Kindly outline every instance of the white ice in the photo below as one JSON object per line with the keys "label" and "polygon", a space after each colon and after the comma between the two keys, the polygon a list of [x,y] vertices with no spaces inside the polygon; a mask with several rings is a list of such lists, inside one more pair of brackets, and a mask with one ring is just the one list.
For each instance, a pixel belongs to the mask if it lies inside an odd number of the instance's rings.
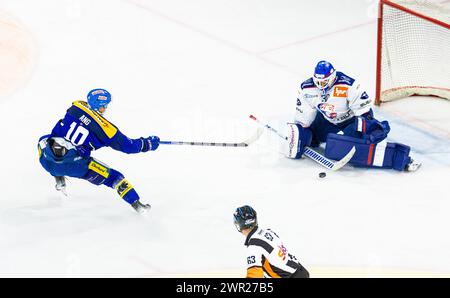
{"label": "white ice", "polygon": [[389,139],[411,145],[414,157],[424,163],[417,173],[403,173],[387,170],[345,168],[318,179],[321,167],[308,159],[288,160],[278,154],[278,139],[267,132],[254,144],[246,148],[222,148],[161,145],[157,151],[143,154],[127,155],[106,148],[94,153],[95,157],[124,173],[144,200],[153,206],[148,216],[139,216],[109,188],[95,186],[77,179],[69,179],[69,198],[61,198],[54,188],[54,181],[38,163],[37,139],[48,132],[75,99],[84,99],[90,88],[107,88],[113,95],[113,102],[106,116],[130,137],[157,135],[163,140],[239,141],[251,135],[256,128],[247,117],[252,113],[278,127],[293,116],[298,85],[310,75],[317,60],[328,59],[340,70],[360,79],[373,96],[375,87],[376,39],[376,1],[287,0],[52,0],[2,0],[0,4],[1,63],[0,102],[1,145],[0,150],[0,276],[33,277],[55,276],[114,277],[245,276],[245,238],[237,232],[231,219],[235,207],[248,203],[258,211],[260,225],[274,229],[314,277],[377,276],[450,276],[450,240],[448,236],[450,201],[448,190],[450,162],[450,102],[431,98],[413,98],[387,104],[375,110],[378,118],[390,120],[392,130]]}

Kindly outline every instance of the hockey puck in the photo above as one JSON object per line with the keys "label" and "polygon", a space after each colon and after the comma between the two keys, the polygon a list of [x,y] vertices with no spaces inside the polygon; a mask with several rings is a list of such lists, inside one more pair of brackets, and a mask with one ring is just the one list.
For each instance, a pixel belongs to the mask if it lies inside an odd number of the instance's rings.
{"label": "hockey puck", "polygon": [[326,177],[326,173],[325,172],[321,172],[320,174],[319,172],[319,177],[322,178]]}

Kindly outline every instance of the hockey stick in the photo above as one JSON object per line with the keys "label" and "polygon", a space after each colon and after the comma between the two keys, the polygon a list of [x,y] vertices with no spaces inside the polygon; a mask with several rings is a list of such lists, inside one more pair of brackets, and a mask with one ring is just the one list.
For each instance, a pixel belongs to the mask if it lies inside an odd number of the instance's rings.
{"label": "hockey stick", "polygon": [[[333,161],[325,157],[321,154],[310,147],[306,146],[304,150],[303,154],[326,168],[334,171],[338,170],[347,164],[356,152],[356,148],[353,146],[351,150],[341,160],[337,161]],[[269,125],[263,123],[253,115],[249,115],[250,119],[254,120],[261,126],[271,131],[276,134],[281,138],[288,141],[288,137],[284,136],[275,129]]]}
{"label": "hockey stick", "polygon": [[208,146],[229,147],[246,147],[248,146],[255,141],[260,137],[263,131],[262,129],[258,128],[257,132],[251,137],[248,139],[238,143],[215,142],[199,142],[177,141],[160,141],[160,144],[169,145],[183,145],[204,146]]}

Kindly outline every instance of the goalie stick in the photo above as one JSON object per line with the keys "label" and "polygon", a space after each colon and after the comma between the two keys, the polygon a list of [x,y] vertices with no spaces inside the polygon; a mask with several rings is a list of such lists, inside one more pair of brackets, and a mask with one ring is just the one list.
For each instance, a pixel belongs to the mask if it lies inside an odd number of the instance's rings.
{"label": "goalie stick", "polygon": [[[321,165],[333,171],[337,171],[348,163],[355,153],[357,149],[353,146],[351,150],[341,160],[337,161],[333,161],[325,157],[321,154],[310,147],[306,146],[304,150],[303,154]],[[288,141],[288,138],[269,125],[263,123],[253,115],[250,115],[249,118],[255,121],[261,126],[271,131],[276,134],[281,138]]]}
{"label": "goalie stick", "polygon": [[263,131],[262,129],[258,128],[256,132],[253,136],[248,139],[238,143],[216,142],[205,142],[173,141],[160,141],[160,144],[169,145],[183,145],[204,146],[209,146],[230,147],[246,147],[248,146],[255,141],[260,137]]}

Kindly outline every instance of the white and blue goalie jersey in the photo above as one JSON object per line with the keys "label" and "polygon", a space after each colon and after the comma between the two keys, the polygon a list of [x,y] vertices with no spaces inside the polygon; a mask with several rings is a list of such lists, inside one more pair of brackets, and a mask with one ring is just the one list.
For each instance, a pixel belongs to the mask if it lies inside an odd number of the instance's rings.
{"label": "white and blue goalie jersey", "polygon": [[295,117],[295,121],[305,127],[309,127],[316,117],[317,113],[321,113],[327,121],[333,124],[338,124],[350,119],[355,116],[359,116],[369,112],[373,104],[373,100],[368,95],[357,81],[341,72],[336,72],[336,80],[334,84],[328,91],[324,92],[315,86],[312,78],[311,78],[302,83],[298,92],[296,112]]}

